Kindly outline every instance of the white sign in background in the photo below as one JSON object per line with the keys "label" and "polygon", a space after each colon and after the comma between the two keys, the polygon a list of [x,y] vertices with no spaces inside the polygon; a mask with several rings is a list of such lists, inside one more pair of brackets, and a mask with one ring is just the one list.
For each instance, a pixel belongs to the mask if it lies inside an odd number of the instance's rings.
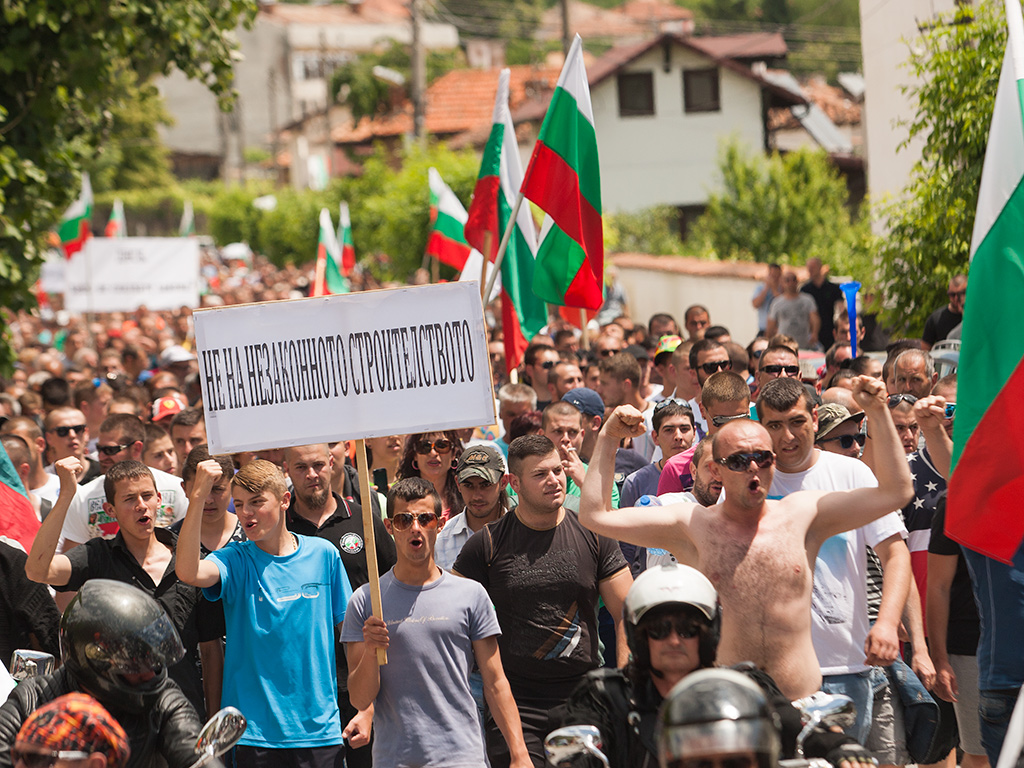
{"label": "white sign in background", "polygon": [[344,295],[199,310],[193,314],[209,449],[215,454],[486,425],[496,423],[493,392],[479,282],[465,282],[373,291]]}
{"label": "white sign in background", "polygon": [[183,306],[196,307],[199,303],[199,244],[195,238],[93,238],[88,239],[84,247],[67,262],[65,273],[65,308],[72,313],[101,312],[131,312],[143,305],[152,310],[173,310]]}

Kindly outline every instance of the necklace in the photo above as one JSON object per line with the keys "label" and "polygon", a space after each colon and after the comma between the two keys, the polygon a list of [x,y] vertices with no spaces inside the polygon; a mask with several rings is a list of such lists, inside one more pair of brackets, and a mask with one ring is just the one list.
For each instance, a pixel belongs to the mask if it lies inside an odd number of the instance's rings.
{"label": "necklace", "polygon": [[298,543],[297,538],[294,533],[290,535],[291,549],[289,554],[294,553],[298,548]]}

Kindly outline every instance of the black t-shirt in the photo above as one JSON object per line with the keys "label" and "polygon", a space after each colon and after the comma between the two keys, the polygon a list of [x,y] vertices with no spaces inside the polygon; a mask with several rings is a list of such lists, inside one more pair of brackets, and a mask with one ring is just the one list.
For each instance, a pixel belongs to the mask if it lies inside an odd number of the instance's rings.
{"label": "black t-shirt", "polygon": [[[343,498],[332,491],[338,509],[319,527],[295,512],[295,500],[294,495],[287,511],[287,527],[289,531],[300,535],[320,537],[333,543],[338,549],[353,592],[369,580],[364,543],[361,506],[357,503]],[[392,568],[397,560],[394,542],[377,513],[373,517],[375,546],[378,575],[382,575]],[[338,641],[336,649],[337,682],[339,691],[347,691],[348,668],[344,646]]]}
{"label": "black t-shirt", "polygon": [[536,530],[523,525],[515,510],[473,535],[466,543],[452,568],[459,574],[482,583],[494,604],[502,631],[499,646],[506,675],[516,699],[545,700],[557,704],[565,700],[586,673],[600,665],[597,614],[600,584],[628,567],[615,541],[582,528],[574,513],[566,511],[561,522],[550,530]]}
{"label": "black t-shirt", "polygon": [[833,320],[836,302],[844,300],[844,295],[840,287],[826,278],[820,287],[809,281],[802,286],[800,290],[810,295],[816,303],[820,320],[819,340],[823,348],[827,350],[834,343],[834,325]]}
{"label": "black t-shirt", "polygon": [[945,536],[944,529],[946,499],[942,498],[933,514],[931,534],[928,551],[933,554],[958,556],[957,567],[950,590],[949,620],[947,626],[947,654],[976,656],[980,635],[980,621],[969,572],[959,544]]}
{"label": "black t-shirt", "polygon": [[959,313],[954,313],[946,306],[935,311],[927,318],[922,335],[922,340],[928,344],[933,345],[940,341],[945,340],[953,329],[963,321],[963,315]]}
{"label": "black t-shirt", "polygon": [[158,541],[172,549],[172,556],[159,583],[155,583],[129,551],[120,532],[111,539],[94,538],[70,550],[66,555],[71,563],[71,577],[66,585],[55,587],[58,592],[78,591],[88,579],[99,578],[110,579],[130,584],[145,591],[161,605],[177,629],[186,652],[184,659],[168,669],[169,675],[179,686],[201,716],[205,711],[205,700],[202,687],[198,646],[198,642],[217,639],[224,635],[223,611],[202,597],[201,590],[178,580],[175,571],[175,551],[177,537],[167,529],[157,528],[154,533]]}

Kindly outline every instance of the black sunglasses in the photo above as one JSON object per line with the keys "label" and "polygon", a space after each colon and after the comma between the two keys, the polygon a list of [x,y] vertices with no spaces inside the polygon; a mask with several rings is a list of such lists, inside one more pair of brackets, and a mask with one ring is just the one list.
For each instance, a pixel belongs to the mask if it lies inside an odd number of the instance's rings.
{"label": "black sunglasses", "polygon": [[912,405],[916,403],[918,399],[917,397],[909,394],[897,394],[889,396],[887,401],[888,407],[891,409],[896,407],[903,402],[906,402]]}
{"label": "black sunglasses", "polygon": [[771,374],[784,374],[788,376],[797,376],[800,372],[800,367],[797,365],[779,365],[767,365],[761,368],[762,371]]}
{"label": "black sunglasses", "polygon": [[674,404],[677,405],[685,406],[689,408],[687,401],[677,398],[671,397],[673,398],[667,398],[659,402],[655,405],[653,413],[657,413],[664,408]]}
{"label": "black sunglasses", "polygon": [[715,459],[715,461],[733,472],[746,472],[752,461],[761,469],[766,468],[774,464],[775,458],[775,454],[770,450],[759,450],[751,452],[743,452],[735,453],[720,459]]}
{"label": "black sunglasses", "polygon": [[422,455],[430,454],[431,450],[435,450],[440,454],[445,454],[451,451],[453,445],[451,441],[442,438],[434,441],[422,440],[415,444],[415,452]]}
{"label": "black sunglasses", "polygon": [[730,369],[732,364],[730,360],[724,361],[715,361],[703,363],[699,367],[706,373],[710,375],[720,371]]}
{"label": "black sunglasses", "polygon": [[749,414],[729,415],[725,415],[715,416],[711,418],[711,422],[715,427],[720,428],[731,421],[750,418]]}
{"label": "black sunglasses", "polygon": [[673,631],[683,639],[698,637],[702,624],[693,618],[678,616],[664,616],[645,625],[645,632],[648,638],[659,641],[667,639]]}
{"label": "black sunglasses", "polygon": [[404,531],[410,529],[414,521],[419,523],[422,528],[429,529],[435,528],[438,524],[439,518],[437,514],[433,512],[426,512],[417,514],[407,513],[400,513],[393,515],[391,519],[393,527],[399,531]]}
{"label": "black sunglasses", "polygon": [[539,366],[542,368],[548,370],[552,369],[558,362],[558,361],[549,360],[544,362]]}
{"label": "black sunglasses", "polygon": [[60,760],[84,760],[89,758],[89,753],[80,751],[27,752],[12,746],[11,751],[11,760],[13,765],[17,765],[19,761],[29,768],[51,768]]}
{"label": "black sunglasses", "polygon": [[97,445],[96,447],[98,452],[106,456],[113,456],[122,451],[130,447],[133,443],[129,443],[120,445],[117,444],[108,446],[103,446]]}
{"label": "black sunglasses", "polygon": [[71,426],[62,426],[56,427],[48,431],[55,432],[60,438],[66,438],[72,431],[77,435],[83,435],[87,428],[87,425],[83,424]]}
{"label": "black sunglasses", "polygon": [[848,434],[834,437],[828,437],[820,439],[816,442],[823,443],[833,441],[838,441],[842,450],[849,450],[855,442],[861,448],[865,445],[866,437],[863,433],[857,433],[853,435]]}

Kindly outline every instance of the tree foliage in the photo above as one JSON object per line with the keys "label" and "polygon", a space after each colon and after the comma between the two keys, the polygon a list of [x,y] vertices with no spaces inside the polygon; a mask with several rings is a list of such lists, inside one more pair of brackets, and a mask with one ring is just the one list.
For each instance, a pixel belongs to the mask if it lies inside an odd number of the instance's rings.
{"label": "tree foliage", "polygon": [[945,304],[949,277],[966,272],[984,156],[1006,38],[1002,7],[990,2],[963,8],[928,31],[912,51],[908,69],[920,84],[908,89],[916,104],[915,115],[908,125],[910,140],[921,139],[924,143],[920,160],[915,165],[908,185],[899,196],[880,211],[887,231],[879,252],[879,274],[883,297],[883,320],[893,327],[919,336],[928,314]]}
{"label": "tree foliage", "polygon": [[[78,0],[72,4],[46,0],[5,0],[2,6],[3,43],[0,47],[0,306],[14,311],[34,305],[31,287],[43,259],[44,238],[79,191],[82,162],[95,155],[127,93],[119,86],[130,69],[142,84],[176,66],[188,76],[201,80],[227,102],[230,96],[233,58],[238,48],[233,29],[255,17],[256,0]],[[12,352],[5,341],[0,341],[0,368],[10,364]]]}
{"label": "tree foliage", "polygon": [[722,258],[801,264],[808,258],[817,257],[829,263],[838,272],[866,276],[869,260],[870,236],[866,220],[853,220],[846,205],[847,191],[845,183],[823,152],[804,149],[786,154],[766,156],[761,152],[748,153],[733,140],[722,146],[719,165],[723,185],[721,190],[710,195],[706,211],[695,224],[689,245]]}
{"label": "tree foliage", "polygon": [[684,253],[684,245],[679,233],[679,213],[673,206],[657,206],[652,208],[630,213],[609,213],[604,216],[604,228],[605,248],[607,253],[641,253],[661,255]]}

